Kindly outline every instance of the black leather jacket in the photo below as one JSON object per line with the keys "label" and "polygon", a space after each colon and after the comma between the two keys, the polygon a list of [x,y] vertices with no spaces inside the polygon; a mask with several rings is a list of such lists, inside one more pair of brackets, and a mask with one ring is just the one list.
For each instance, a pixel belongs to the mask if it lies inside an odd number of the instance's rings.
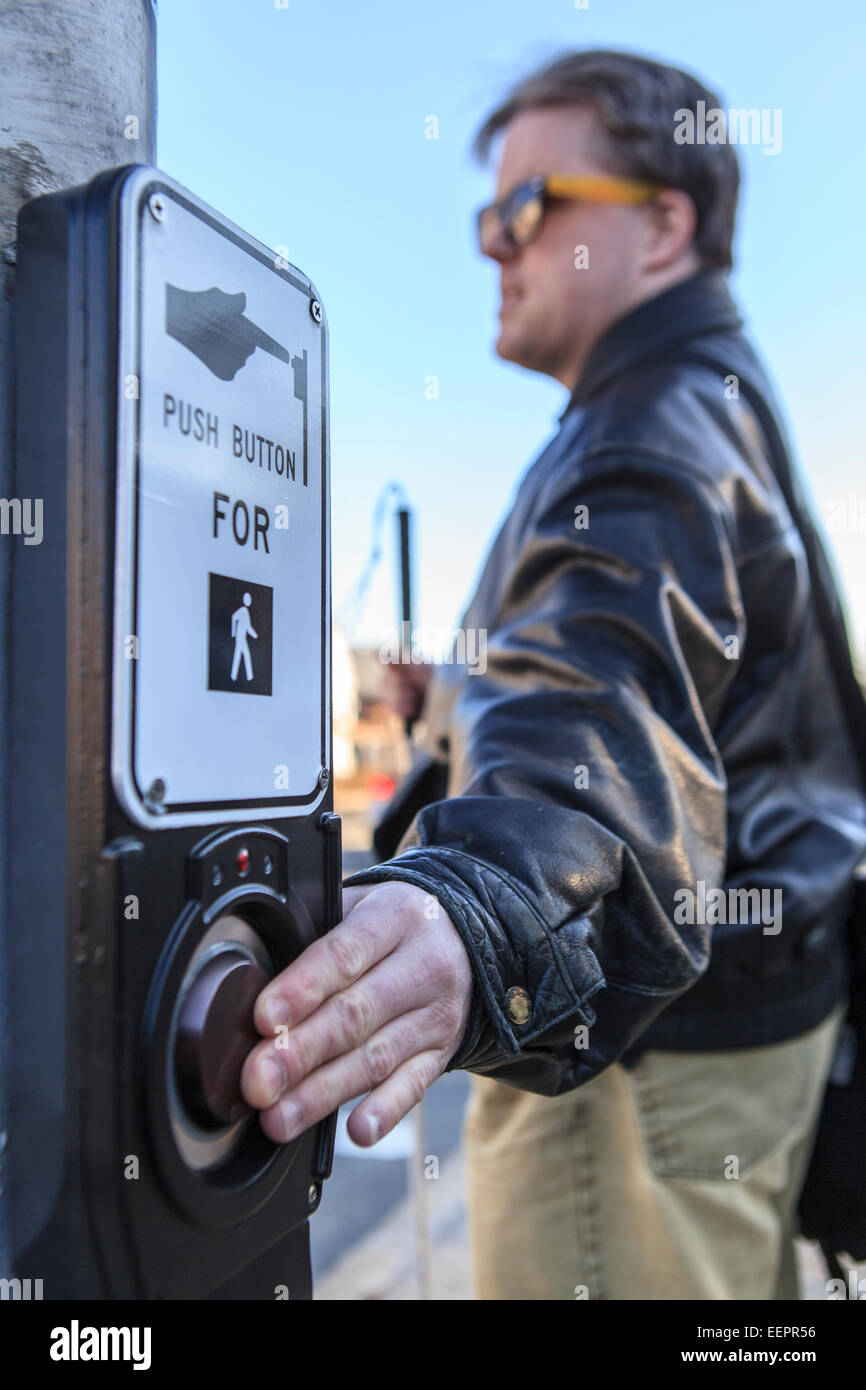
{"label": "black leather jacket", "polygon": [[[551,1095],[579,1086],[619,1058],[628,1065],[644,1047],[705,1050],[772,1043],[814,1027],[844,996],[847,984],[842,932],[855,865],[866,849],[866,804],[814,614],[804,549],[771,468],[756,417],[737,390],[742,381],[772,398],[720,272],[703,272],[628,313],[596,344],[554,439],[525,474],[461,627],[486,634],[486,663],[442,663],[425,706],[426,745],[378,828],[375,851],[389,861],[349,876],[347,884],[403,879],[433,893],[448,911],[472,959],[474,986],[469,1024],[449,1067],[490,1074],[518,1088]],[[724,373],[693,360],[708,346],[728,365]],[[765,889],[761,900],[733,897],[735,889]]]}

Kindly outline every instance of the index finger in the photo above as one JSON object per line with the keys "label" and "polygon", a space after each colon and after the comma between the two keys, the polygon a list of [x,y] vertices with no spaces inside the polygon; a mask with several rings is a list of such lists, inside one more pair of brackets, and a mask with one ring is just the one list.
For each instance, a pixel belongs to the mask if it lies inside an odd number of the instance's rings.
{"label": "index finger", "polygon": [[392,902],[375,906],[376,894],[370,894],[359,902],[346,920],[306,948],[298,958],[272,981],[257,998],[254,1010],[254,1024],[263,1036],[274,1035],[280,1028],[292,1028],[311,1015],[326,999],[351,985],[394,949],[406,927]]}
{"label": "index finger", "polygon": [[248,340],[256,347],[261,348],[280,360],[287,363],[290,361],[290,355],[287,349],[269,335],[258,325],[244,315],[241,321],[245,327]]}

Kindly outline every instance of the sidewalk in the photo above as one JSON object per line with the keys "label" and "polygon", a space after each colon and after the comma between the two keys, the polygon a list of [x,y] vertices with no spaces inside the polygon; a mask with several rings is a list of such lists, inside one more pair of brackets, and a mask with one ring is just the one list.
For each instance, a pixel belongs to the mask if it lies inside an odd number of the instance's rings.
{"label": "sidewalk", "polygon": [[[315,1298],[320,1301],[374,1300],[415,1300],[419,1298],[416,1252],[414,1203],[411,1195],[400,1202],[378,1227],[350,1250],[316,1283]],[[437,1301],[472,1300],[472,1293],[464,1191],[464,1164],[459,1150],[443,1163],[438,1179],[429,1181],[426,1186],[430,1239],[431,1297]]]}

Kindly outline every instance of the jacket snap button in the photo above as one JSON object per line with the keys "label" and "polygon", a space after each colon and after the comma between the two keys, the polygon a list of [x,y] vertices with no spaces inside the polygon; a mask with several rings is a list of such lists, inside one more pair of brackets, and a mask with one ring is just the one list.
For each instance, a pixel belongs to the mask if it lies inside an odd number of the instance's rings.
{"label": "jacket snap button", "polygon": [[527,991],[521,987],[512,987],[507,992],[505,1000],[507,1016],[514,1024],[519,1026],[527,1024],[531,1014],[531,1002]]}

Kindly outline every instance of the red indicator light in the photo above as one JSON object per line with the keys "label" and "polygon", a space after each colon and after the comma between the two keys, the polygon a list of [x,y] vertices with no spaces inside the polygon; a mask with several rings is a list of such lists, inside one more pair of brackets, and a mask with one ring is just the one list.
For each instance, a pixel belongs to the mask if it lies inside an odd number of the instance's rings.
{"label": "red indicator light", "polygon": [[250,855],[248,849],[243,848],[238,851],[236,859],[236,864],[239,875],[245,875],[249,869],[250,861]]}

